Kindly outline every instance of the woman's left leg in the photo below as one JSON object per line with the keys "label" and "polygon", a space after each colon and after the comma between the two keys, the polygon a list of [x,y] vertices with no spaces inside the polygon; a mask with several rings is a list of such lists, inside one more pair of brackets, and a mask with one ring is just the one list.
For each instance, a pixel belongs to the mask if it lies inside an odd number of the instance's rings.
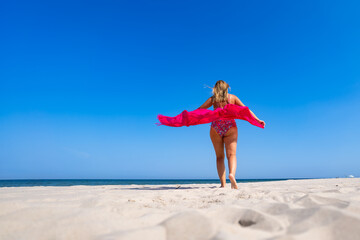
{"label": "woman's left leg", "polygon": [[221,187],[225,187],[226,182],[225,165],[224,161],[225,159],[224,148],[224,144],[223,140],[216,131],[213,127],[210,127],[210,137],[212,141],[216,155],[216,162],[218,174],[221,183]]}

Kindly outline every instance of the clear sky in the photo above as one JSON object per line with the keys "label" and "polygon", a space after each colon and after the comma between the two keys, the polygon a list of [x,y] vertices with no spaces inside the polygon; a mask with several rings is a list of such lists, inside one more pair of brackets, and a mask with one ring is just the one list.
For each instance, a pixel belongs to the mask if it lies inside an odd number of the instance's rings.
{"label": "clear sky", "polygon": [[303,1],[91,1],[14,1],[0,2],[0,179],[89,178],[217,178],[215,154],[209,135],[210,124],[177,128],[155,125],[157,113],[173,117],[184,110],[195,110],[211,95],[211,90],[204,85],[213,86],[218,79],[226,80],[231,86],[231,93],[237,95],[258,117],[267,123],[264,130],[237,119],[239,135],[237,153],[237,178],[310,178],[360,176],[360,33],[360,1],[307,0]]}

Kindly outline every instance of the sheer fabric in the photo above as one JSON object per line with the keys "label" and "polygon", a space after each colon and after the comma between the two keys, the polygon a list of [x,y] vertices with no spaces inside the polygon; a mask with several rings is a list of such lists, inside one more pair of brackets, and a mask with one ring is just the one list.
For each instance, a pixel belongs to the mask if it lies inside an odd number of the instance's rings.
{"label": "sheer fabric", "polygon": [[158,126],[163,125],[174,127],[190,126],[209,123],[216,120],[220,119],[224,119],[228,120],[233,119],[239,119],[247,121],[251,124],[260,128],[264,128],[253,116],[250,112],[249,108],[246,106],[240,106],[233,104],[227,104],[222,108],[218,108],[214,110],[204,109],[198,109],[191,111],[185,110],[178,115],[174,117],[170,117],[166,116],[160,114],[157,116],[160,123],[156,123]]}

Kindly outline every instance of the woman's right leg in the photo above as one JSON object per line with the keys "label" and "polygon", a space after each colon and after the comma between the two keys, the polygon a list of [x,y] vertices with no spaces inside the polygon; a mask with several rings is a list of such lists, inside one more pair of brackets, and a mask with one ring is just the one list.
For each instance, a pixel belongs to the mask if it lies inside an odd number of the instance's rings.
{"label": "woman's right leg", "polygon": [[229,172],[229,179],[231,182],[231,188],[238,189],[235,176],[237,163],[236,156],[237,139],[238,135],[237,127],[231,127],[224,136],[225,150],[226,148],[226,155],[228,160]]}
{"label": "woman's right leg", "polygon": [[215,130],[214,128],[210,127],[210,137],[212,141],[215,150],[216,156],[216,162],[218,174],[221,183],[221,187],[225,187],[226,181],[225,162],[224,164],[225,159],[224,150],[224,144],[223,140]]}

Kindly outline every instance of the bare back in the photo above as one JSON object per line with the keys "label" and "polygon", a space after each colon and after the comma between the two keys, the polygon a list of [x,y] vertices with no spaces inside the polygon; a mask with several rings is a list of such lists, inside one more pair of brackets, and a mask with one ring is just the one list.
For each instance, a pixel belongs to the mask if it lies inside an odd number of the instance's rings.
{"label": "bare back", "polygon": [[235,104],[235,103],[234,99],[231,94],[228,94],[228,101],[224,102],[213,102],[213,105],[212,103],[214,110],[218,108],[223,108],[225,105],[230,104]]}

